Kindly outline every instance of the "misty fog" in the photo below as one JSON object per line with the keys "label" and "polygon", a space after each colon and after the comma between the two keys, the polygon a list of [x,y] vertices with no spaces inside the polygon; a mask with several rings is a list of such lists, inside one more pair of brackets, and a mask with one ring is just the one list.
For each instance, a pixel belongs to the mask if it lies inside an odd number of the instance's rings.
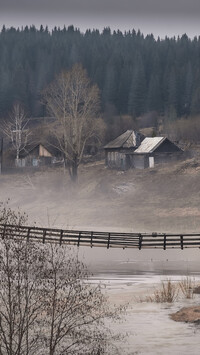
{"label": "misty fog", "polygon": [[[66,172],[62,169],[28,172],[10,175],[2,174],[1,179],[1,200],[6,201],[9,197],[11,207],[20,209],[28,214],[30,226],[35,222],[37,226],[95,231],[151,232],[183,232],[196,232],[200,230],[200,213],[198,209],[198,196],[197,187],[199,183],[199,173],[192,166],[186,169],[184,162],[174,165],[164,165],[162,169],[156,168],[152,170],[131,170],[124,172],[109,169],[104,166],[104,161],[80,166],[78,183],[74,185],[70,180]],[[87,262],[94,261],[98,264],[104,259],[108,265],[112,260],[127,261],[133,260],[138,261],[167,260],[198,260],[199,250],[192,249],[188,250],[144,250],[140,251],[132,249],[128,250],[117,249],[113,250],[107,250],[103,248],[86,248],[80,247],[80,255],[84,256]]]}

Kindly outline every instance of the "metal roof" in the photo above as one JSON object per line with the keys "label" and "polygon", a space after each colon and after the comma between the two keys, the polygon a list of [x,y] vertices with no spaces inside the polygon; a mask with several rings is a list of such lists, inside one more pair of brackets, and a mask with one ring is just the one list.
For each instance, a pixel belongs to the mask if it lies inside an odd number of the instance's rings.
{"label": "metal roof", "polygon": [[142,141],[140,146],[136,149],[134,153],[151,153],[162,143],[163,143],[165,139],[166,141],[166,137],[153,137],[149,138],[146,138]]}
{"label": "metal roof", "polygon": [[130,130],[128,130],[115,139],[104,146],[104,149],[121,148],[134,148],[139,146],[141,142],[141,141],[144,137],[144,135],[136,131]]}

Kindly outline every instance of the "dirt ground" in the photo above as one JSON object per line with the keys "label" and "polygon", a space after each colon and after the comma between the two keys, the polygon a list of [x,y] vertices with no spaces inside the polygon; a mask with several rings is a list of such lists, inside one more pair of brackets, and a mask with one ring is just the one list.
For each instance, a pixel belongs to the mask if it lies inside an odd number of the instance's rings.
{"label": "dirt ground", "polygon": [[174,321],[181,322],[191,322],[189,323],[198,322],[199,324],[200,320],[200,306],[194,306],[192,307],[184,307],[180,310],[177,312],[170,315],[170,318],[174,320]]}
{"label": "dirt ground", "polygon": [[19,208],[28,213],[31,222],[35,221],[40,226],[67,228],[75,228],[80,227],[85,229],[118,230],[142,232],[173,232],[200,231],[200,162],[194,159],[174,164],[167,164],[151,169],[139,170],[133,169],[125,172],[107,169],[103,161],[81,165],[79,169],[79,176],[77,185],[71,183],[67,173],[63,174],[63,169],[48,169],[32,173],[4,174],[0,175],[0,201],[6,201],[9,197],[11,207]]}

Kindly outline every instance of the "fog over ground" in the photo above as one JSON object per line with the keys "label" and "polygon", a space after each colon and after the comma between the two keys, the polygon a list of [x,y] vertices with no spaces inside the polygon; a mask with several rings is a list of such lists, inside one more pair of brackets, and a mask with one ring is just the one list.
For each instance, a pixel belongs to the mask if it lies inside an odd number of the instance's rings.
{"label": "fog over ground", "polygon": [[[179,233],[200,231],[200,210],[199,206],[200,184],[200,166],[192,161],[182,162],[175,165],[168,164],[160,168],[140,170],[131,170],[124,172],[107,169],[103,161],[80,166],[78,184],[74,185],[70,181],[68,175],[63,173],[62,169],[40,171],[33,173],[28,172],[1,176],[0,193],[2,202],[10,197],[10,204],[12,208],[19,208],[28,213],[30,224],[36,222],[37,226],[68,229],[89,230],[135,232],[179,232]],[[199,258],[199,249],[181,250],[170,250],[166,251],[160,250],[153,251],[145,250],[109,250],[102,248],[89,248],[83,247],[79,251],[80,255],[84,255],[86,259],[100,263],[104,260],[109,263],[113,260],[129,261],[138,260],[176,260],[180,262]],[[185,268],[189,267],[185,263]]]}
{"label": "fog over ground", "polygon": [[[200,210],[199,206],[200,192],[200,164],[192,159],[175,165],[168,164],[151,169],[140,170],[134,169],[125,172],[107,169],[103,161],[79,166],[79,182],[75,185],[71,183],[67,174],[63,174],[63,169],[50,169],[46,168],[42,171],[7,174],[0,175],[0,192],[1,200],[6,201],[10,196],[10,206],[15,209],[19,208],[28,213],[30,226],[34,223],[41,227],[76,228],[91,230],[147,232],[200,231]],[[83,260],[93,274],[88,281],[94,284],[101,282],[104,291],[109,298],[108,302],[119,305],[129,302],[124,322],[110,325],[114,332],[129,335],[120,344],[118,354],[130,355],[137,352],[144,355],[149,354],[160,354],[160,348],[163,355],[174,354],[199,354],[199,333],[186,323],[176,323],[169,318],[169,313],[175,312],[182,307],[188,305],[188,301],[198,302],[198,299],[184,300],[171,305],[152,303],[138,303],[137,298],[146,296],[153,291],[155,286],[159,287],[161,280],[171,279],[176,282],[189,275],[195,276],[195,280],[199,281],[199,270],[200,266],[199,249],[181,250],[165,250],[109,249],[105,248],[74,246],[73,248],[78,254],[79,260]]]}

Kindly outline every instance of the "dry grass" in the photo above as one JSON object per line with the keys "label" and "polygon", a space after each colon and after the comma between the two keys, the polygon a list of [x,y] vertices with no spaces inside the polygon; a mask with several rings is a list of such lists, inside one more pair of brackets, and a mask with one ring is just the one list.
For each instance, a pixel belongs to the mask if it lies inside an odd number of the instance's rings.
{"label": "dry grass", "polygon": [[165,303],[172,303],[178,298],[179,290],[179,289],[176,284],[172,283],[172,282],[169,278],[166,282],[162,282],[161,287],[162,288],[154,291],[153,300],[150,302]]}
{"label": "dry grass", "polygon": [[193,298],[193,291],[196,285],[195,283],[195,279],[192,278],[187,276],[187,277],[181,280],[178,284],[180,290],[184,296],[185,298],[189,299]]}
{"label": "dry grass", "polygon": [[189,299],[193,298],[193,291],[196,285],[195,283],[195,279],[192,278],[187,276],[187,277],[182,279],[181,281],[177,283],[173,282],[169,279],[168,279],[164,282],[165,281],[162,282],[160,287],[155,289],[152,295],[147,296],[143,298],[138,298],[140,299],[136,301],[142,302],[146,302],[165,303],[172,303],[178,299],[181,293],[184,298]]}
{"label": "dry grass", "polygon": [[179,289],[178,285],[174,283],[169,279],[165,282],[162,282],[160,288],[154,290],[153,294],[144,298],[139,300],[141,302],[147,302],[166,303],[172,303],[176,300],[177,300],[179,293]]}

